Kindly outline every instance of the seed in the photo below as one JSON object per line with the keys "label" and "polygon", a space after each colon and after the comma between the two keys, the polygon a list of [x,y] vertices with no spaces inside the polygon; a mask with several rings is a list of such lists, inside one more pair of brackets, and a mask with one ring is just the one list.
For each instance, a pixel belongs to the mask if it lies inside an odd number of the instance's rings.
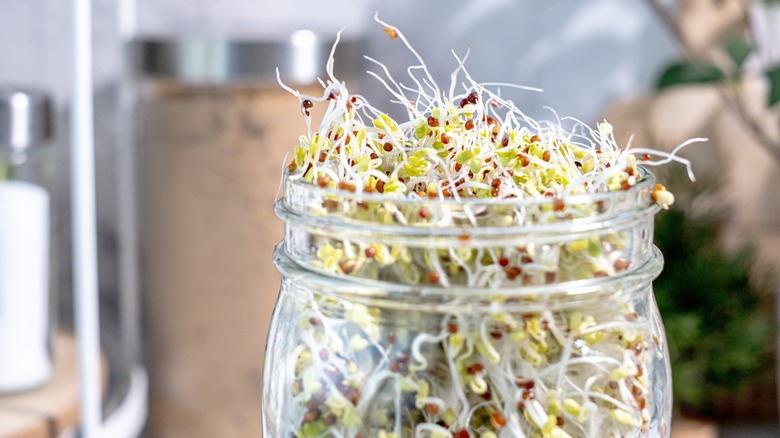
{"label": "seed", "polygon": [[444,133],[442,133],[440,138],[442,143],[447,144],[449,143],[449,139],[447,135]]}
{"label": "seed", "polygon": [[636,377],[642,377],[644,373],[643,367],[641,365],[637,365],[637,370]]}
{"label": "seed", "polygon": [[539,136],[538,135],[534,135],[530,138],[530,142],[532,143],[539,142],[541,140]]}
{"label": "seed", "polygon": [[518,388],[524,388],[528,390],[534,389],[535,385],[535,381],[530,379],[517,379],[515,383]]}
{"label": "seed", "polygon": [[355,266],[355,262],[351,260],[344,260],[340,262],[339,262],[338,266],[344,274],[348,275],[353,271]]}
{"label": "seed", "polygon": [[469,103],[468,99],[465,98],[461,100],[459,105],[461,109],[462,108],[464,107]]}
{"label": "seed", "polygon": [[559,428],[560,427],[564,426],[564,419],[562,416],[558,416],[557,418],[556,416],[556,424]]}
{"label": "seed", "polygon": [[297,168],[297,166],[294,160],[292,161],[291,161],[287,168],[289,172],[294,172]]}
{"label": "seed", "polygon": [[440,282],[440,275],[437,271],[432,271],[427,274],[426,280],[427,278],[428,283],[432,284],[436,284]]}
{"label": "seed", "polygon": [[624,190],[629,190],[631,187],[629,180],[625,180],[621,182],[621,188]]}
{"label": "seed", "polygon": [[629,268],[630,264],[630,262],[624,258],[619,258],[614,262],[613,267],[618,271],[623,271]]}
{"label": "seed", "polygon": [[512,267],[505,268],[504,271],[507,276],[508,280],[515,280],[522,272],[521,268],[520,268],[516,266],[510,266]]}
{"label": "seed", "polygon": [[454,432],[453,434],[453,438],[471,438],[471,436],[467,429],[461,429],[459,430]]}
{"label": "seed", "polygon": [[503,428],[506,424],[506,419],[500,412],[496,411],[491,414],[491,422],[495,428],[499,429]]}
{"label": "seed", "polygon": [[385,26],[384,31],[390,38],[391,39],[395,39],[398,37],[398,33],[397,29],[390,27],[386,27]]}
{"label": "seed", "polygon": [[545,278],[547,284],[555,283],[557,276],[556,272],[547,272]]}
{"label": "seed", "polygon": [[652,193],[652,198],[654,202],[658,202],[658,192],[667,190],[664,186],[660,184],[656,184]]}
{"label": "seed", "polygon": [[495,188],[496,187],[500,186],[502,184],[502,180],[497,178],[495,179],[493,179],[491,183],[491,186]]}
{"label": "seed", "polygon": [[428,219],[431,217],[431,213],[429,209],[425,207],[422,207],[419,212],[420,217],[424,219]]}
{"label": "seed", "polygon": [[393,150],[393,144],[389,142],[385,142],[387,143],[384,143],[383,148],[384,151],[389,152]]}
{"label": "seed", "polygon": [[319,419],[320,414],[319,410],[308,410],[305,415],[303,421],[305,423],[312,423]]}
{"label": "seed", "polygon": [[641,158],[644,161],[650,161],[652,158],[650,154],[646,153],[642,155]]}
{"label": "seed", "polygon": [[468,96],[467,98],[468,102],[473,103],[471,104],[476,104],[478,99],[478,96],[476,92],[472,91]]}
{"label": "seed", "polygon": [[329,177],[319,176],[316,181],[318,186],[322,188],[326,187],[327,186],[329,182]]}
{"label": "seed", "polygon": [[347,398],[348,398],[353,405],[357,405],[358,401],[360,400],[361,394],[360,390],[357,388],[352,388]]}
{"label": "seed", "polygon": [[550,151],[544,151],[543,156],[543,160],[547,162],[549,162],[551,158],[551,156]]}
{"label": "seed", "polygon": [[509,262],[508,258],[501,256],[498,261],[499,263],[502,267],[506,267],[507,266]]}
{"label": "seed", "polygon": [[525,167],[529,165],[531,160],[530,161],[530,157],[528,155],[524,154],[522,163],[523,167]]}
{"label": "seed", "polygon": [[559,198],[556,198],[553,203],[553,207],[554,211],[559,212],[564,210],[565,208],[565,204],[563,200]]}
{"label": "seed", "polygon": [[373,258],[376,254],[376,249],[373,247],[369,247],[365,249],[365,253],[366,257],[371,258]]}
{"label": "seed", "polygon": [[470,130],[474,128],[474,123],[473,119],[469,119],[465,124],[465,129]]}
{"label": "seed", "polygon": [[370,159],[377,159],[380,157],[377,154],[372,152],[370,155]]}
{"label": "seed", "polygon": [[498,340],[502,338],[503,336],[504,335],[500,332],[496,331],[489,332],[492,339]]}
{"label": "seed", "polygon": [[509,143],[509,139],[508,137],[504,137],[501,142],[502,146],[507,147]]}
{"label": "seed", "polygon": [[344,181],[339,181],[338,185],[337,185],[340,190],[345,190],[348,188],[349,184]]}
{"label": "seed", "polygon": [[439,122],[438,119],[432,116],[430,116],[427,118],[427,122],[430,127],[437,127],[439,126]]}
{"label": "seed", "polygon": [[301,102],[302,109],[306,116],[310,116],[310,112],[309,110],[314,106],[312,101],[308,99],[306,99]]}
{"label": "seed", "polygon": [[385,184],[382,180],[378,181],[377,180],[376,187],[377,192],[382,193],[384,192],[384,186]]}
{"label": "seed", "polygon": [[319,318],[315,317],[310,317],[309,322],[312,326],[320,326],[322,325],[322,321]]}
{"label": "seed", "polygon": [[491,195],[494,197],[498,197],[498,196],[500,192],[499,187],[496,186],[491,189]]}
{"label": "seed", "polygon": [[478,363],[471,365],[466,370],[468,374],[473,375],[483,370],[484,368],[482,364]]}
{"label": "seed", "polygon": [[432,403],[428,403],[425,407],[427,413],[431,415],[435,415],[439,413],[439,409],[438,405]]}

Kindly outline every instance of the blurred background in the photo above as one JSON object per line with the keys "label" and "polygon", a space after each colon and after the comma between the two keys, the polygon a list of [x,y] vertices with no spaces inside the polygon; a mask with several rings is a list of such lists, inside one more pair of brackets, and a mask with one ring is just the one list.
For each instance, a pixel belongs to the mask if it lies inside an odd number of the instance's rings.
{"label": "blurred background", "polygon": [[[282,237],[282,226],[272,211],[284,158],[305,128],[296,99],[277,85],[275,67],[286,84],[314,93],[337,31],[345,29],[336,55],[337,73],[357,92],[368,96],[382,110],[395,113],[382,86],[365,74],[364,53],[386,64],[393,75],[401,78],[414,59],[398,40],[391,40],[372,19],[374,12],[403,31],[441,85],[447,87],[458,56],[471,52],[466,67],[477,81],[514,83],[544,88],[544,93],[502,91],[528,113],[541,120],[570,115],[591,124],[607,117],[622,143],[669,150],[691,137],[708,137],[709,142],[688,147],[683,154],[694,162],[695,184],[674,164],[660,170],[661,178],[679,198],[673,210],[658,215],[657,243],[666,256],[665,272],[655,285],[668,333],[674,371],[677,437],[700,436],[745,437],[779,436],[777,381],[777,269],[780,261],[780,7],[772,0],[506,0],[427,2],[212,0],[94,0],[93,30],[101,329],[104,353],[106,415],[120,409],[133,391],[133,371],[138,365],[149,373],[149,386],[135,396],[149,409],[142,422],[143,437],[256,437],[260,435],[260,388],[265,334],[280,282],[270,258],[273,247]],[[44,435],[20,434],[37,421],[3,420],[29,408],[31,393],[0,396],[0,437],[62,436],[75,428],[73,391],[57,351],[66,350],[73,321],[67,109],[71,93],[70,3],[56,0],[0,0],[0,85],[39,90],[50,98],[53,132],[46,142],[46,163],[39,179],[51,196],[53,313],[55,368],[53,380],[67,389],[42,402],[49,422]],[[3,424],[23,424],[5,433]]]}

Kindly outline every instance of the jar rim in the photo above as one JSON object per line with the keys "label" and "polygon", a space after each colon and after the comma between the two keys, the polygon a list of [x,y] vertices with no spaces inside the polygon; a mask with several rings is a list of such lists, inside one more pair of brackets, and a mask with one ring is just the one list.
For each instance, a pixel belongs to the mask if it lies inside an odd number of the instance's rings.
{"label": "jar rim", "polygon": [[563,200],[567,204],[589,203],[608,200],[617,198],[626,193],[635,193],[648,188],[652,189],[656,181],[655,176],[649,169],[639,164],[636,169],[639,173],[636,183],[625,190],[577,194],[565,194],[560,197],[545,196],[538,198],[463,198],[459,199],[449,198],[427,198],[407,196],[399,196],[395,197],[373,192],[354,192],[333,187],[321,187],[292,175],[286,169],[284,174],[285,194],[290,188],[301,189],[325,196],[332,196],[348,200],[391,202],[398,205],[412,205],[417,204],[453,206],[467,205],[476,207],[481,206],[533,206],[552,205],[557,201]]}
{"label": "jar rim", "polygon": [[[449,198],[393,197],[378,193],[356,192],[330,187],[324,187],[292,177],[288,172],[284,176],[284,196],[275,203],[275,213],[284,222],[315,227],[327,227],[335,231],[353,234],[380,233],[411,237],[440,236],[463,238],[478,236],[501,238],[509,231],[513,235],[546,232],[559,232],[566,226],[570,232],[589,232],[635,221],[656,214],[661,208],[651,199],[656,181],[654,174],[643,166],[638,166],[637,182],[625,190],[569,195],[561,197],[487,199],[483,198],[463,198],[458,200]],[[377,215],[362,215],[360,209],[367,210],[372,206],[393,215],[392,220],[379,221]],[[431,218],[427,220],[420,220],[421,209],[426,209]]]}

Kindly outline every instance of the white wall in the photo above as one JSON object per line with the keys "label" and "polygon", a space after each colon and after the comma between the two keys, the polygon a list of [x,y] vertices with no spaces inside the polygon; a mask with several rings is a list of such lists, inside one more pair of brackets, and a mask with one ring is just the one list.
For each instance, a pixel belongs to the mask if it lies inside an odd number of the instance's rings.
{"label": "white wall", "polygon": [[[651,86],[662,64],[674,55],[675,49],[641,0],[453,0],[441,1],[397,0],[393,2],[290,0],[284,2],[269,0],[139,0],[126,2],[137,10],[136,30],[145,34],[172,34],[261,35],[296,26],[312,27],[330,33],[347,24],[352,33],[366,32],[370,54],[387,62],[399,76],[410,59],[398,41],[390,41],[370,19],[374,7],[378,6],[382,18],[395,24],[408,36],[441,83],[445,85],[455,64],[450,49],[463,53],[469,46],[473,49],[468,68],[477,80],[512,82],[543,87],[543,95],[522,94],[522,103],[533,114],[543,114],[542,105],[550,105],[561,113],[592,121],[607,103],[620,97],[637,93]],[[69,2],[64,0],[0,0],[0,81],[43,85],[52,89],[58,97],[65,98],[69,85]],[[94,0],[95,18],[96,81],[99,87],[111,81],[116,73],[119,59],[116,49],[116,0]]]}

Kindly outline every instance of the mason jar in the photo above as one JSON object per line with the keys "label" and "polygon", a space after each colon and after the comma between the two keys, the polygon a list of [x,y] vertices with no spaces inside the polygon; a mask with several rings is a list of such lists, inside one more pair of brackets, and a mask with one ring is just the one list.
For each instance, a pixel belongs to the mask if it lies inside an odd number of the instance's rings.
{"label": "mason jar", "polygon": [[274,260],[283,278],[269,334],[264,371],[263,414],[265,437],[668,437],[672,402],[670,370],[664,332],[650,283],[662,271],[662,256],[652,243],[654,214],[660,209],[653,200],[654,175],[640,167],[640,181],[628,190],[535,200],[393,198],[376,193],[358,193],[310,184],[286,174],[283,195],[274,208],[285,224],[285,239],[275,249]]}
{"label": "mason jar", "polygon": [[51,335],[53,331],[53,314],[50,299],[50,240],[51,226],[50,189],[52,169],[51,152],[52,129],[49,97],[41,91],[18,86],[0,85],[0,393],[10,393],[32,389],[46,383],[52,375]]}

